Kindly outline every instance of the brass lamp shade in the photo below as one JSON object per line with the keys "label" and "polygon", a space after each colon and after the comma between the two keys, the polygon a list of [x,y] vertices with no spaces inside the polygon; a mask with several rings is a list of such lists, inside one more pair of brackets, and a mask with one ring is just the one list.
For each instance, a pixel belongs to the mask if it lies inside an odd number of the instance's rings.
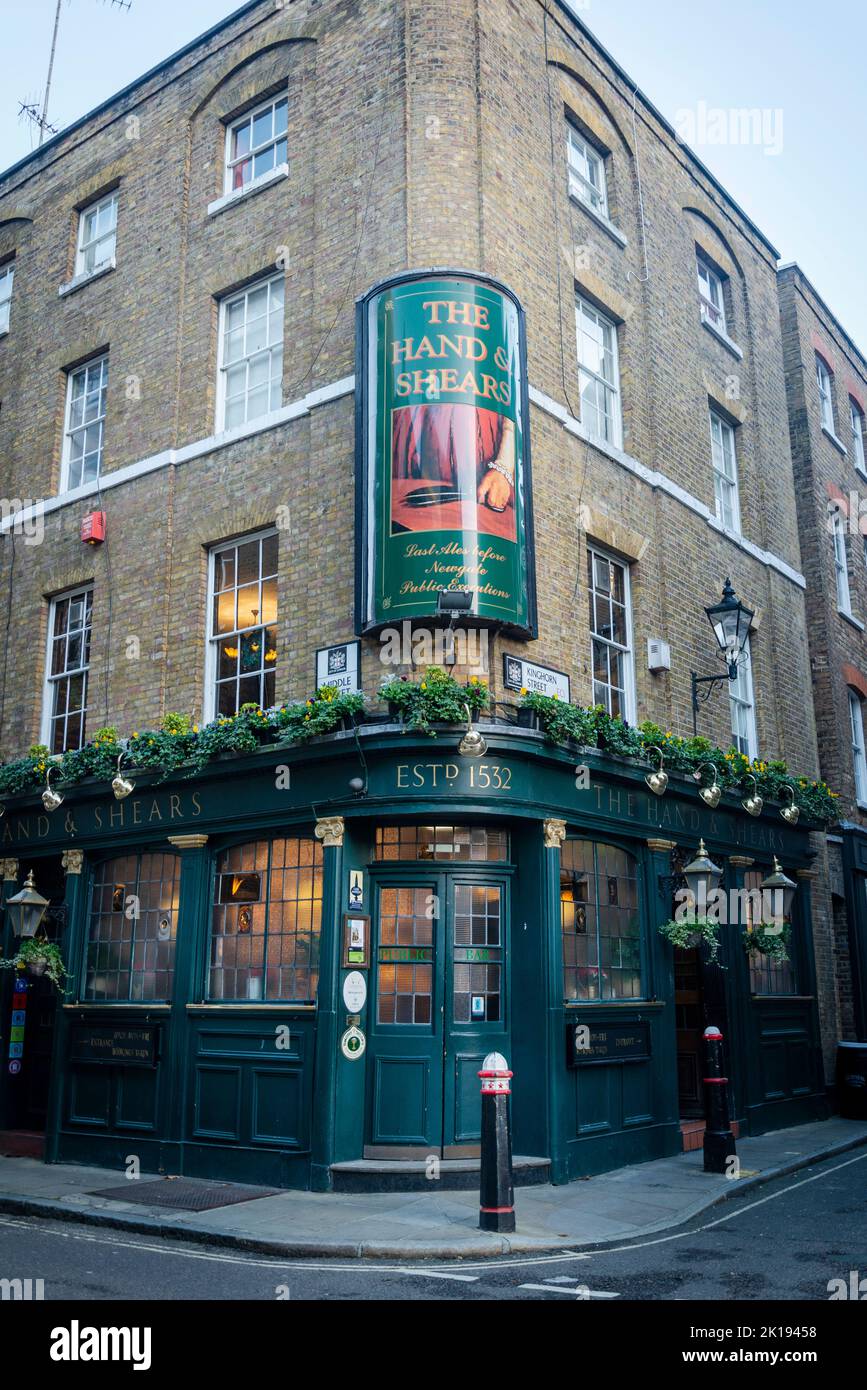
{"label": "brass lamp shade", "polygon": [[29,871],[23,890],[9,899],[5,905],[14,934],[20,938],[31,938],[35,936],[50,902],[36,891],[32,870]]}

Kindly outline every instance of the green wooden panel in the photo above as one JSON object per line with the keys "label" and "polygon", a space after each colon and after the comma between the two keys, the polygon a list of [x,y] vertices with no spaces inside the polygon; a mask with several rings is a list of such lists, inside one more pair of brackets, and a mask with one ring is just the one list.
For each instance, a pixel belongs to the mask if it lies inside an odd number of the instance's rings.
{"label": "green wooden panel", "polygon": [[200,1064],[196,1066],[193,1134],[200,1138],[208,1137],[236,1142],[241,1139],[241,1099],[242,1073],[240,1067],[223,1067]]}
{"label": "green wooden panel", "polygon": [[304,1141],[306,1128],[302,1118],[303,1096],[303,1078],[300,1071],[283,1067],[266,1069],[253,1068],[251,1072],[251,1139],[255,1142],[277,1143],[282,1147],[300,1147]]}
{"label": "green wooden panel", "polygon": [[451,1071],[452,1086],[446,1088],[447,1095],[451,1093],[453,1100],[453,1111],[446,1129],[447,1136],[443,1142],[456,1144],[478,1142],[481,1136],[481,1084],[478,1073],[482,1066],[487,1050],[472,1052],[460,1052],[448,1059]]}
{"label": "green wooden panel", "polygon": [[116,1076],[115,1124],[118,1128],[156,1131],[158,1126],[159,1068],[129,1068],[118,1069]]}
{"label": "green wooden panel", "polygon": [[111,1120],[111,1068],[83,1067],[71,1069],[68,1075],[66,1119],[71,1124],[93,1126],[108,1130]]}
{"label": "green wooden panel", "polygon": [[[374,1144],[411,1144],[440,1146],[441,1117],[439,1106],[431,1106],[432,1074],[431,1060],[428,1056],[390,1054],[373,1058],[373,1123],[370,1142]],[[435,1093],[439,1099],[439,1087],[435,1087]]]}

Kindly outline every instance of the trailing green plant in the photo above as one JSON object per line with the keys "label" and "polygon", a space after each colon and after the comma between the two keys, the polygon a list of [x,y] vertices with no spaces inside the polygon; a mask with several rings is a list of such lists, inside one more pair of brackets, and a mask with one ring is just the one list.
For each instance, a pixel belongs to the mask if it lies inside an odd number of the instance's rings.
{"label": "trailing green plant", "polygon": [[716,961],[719,949],[719,922],[706,916],[685,917],[672,919],[658,926],[658,933],[674,947],[686,950],[699,944],[705,944],[708,949],[708,957],[711,962]]}
{"label": "trailing green plant", "polygon": [[759,954],[777,963],[786,963],[790,960],[789,949],[791,938],[791,927],[789,923],[783,923],[780,929],[761,924],[751,930],[747,929],[742,934],[742,941],[746,952]]}
{"label": "trailing green plant", "polygon": [[0,959],[0,969],[21,969],[34,966],[44,961],[44,973],[58,991],[63,992],[66,979],[70,977],[65,968],[60,949],[56,943],[36,937],[22,940],[14,957],[9,959]]}
{"label": "trailing green plant", "polygon": [[190,716],[182,713],[174,712],[166,712],[161,721],[161,730],[171,735],[186,735],[193,731],[193,722]]}
{"label": "trailing green plant", "polygon": [[292,741],[303,742],[313,737],[328,734],[356,721],[364,711],[364,699],[361,694],[341,692],[338,687],[327,685],[321,687],[305,702],[282,707],[273,713],[274,722],[282,732],[282,741]]}
{"label": "trailing green plant", "polygon": [[[694,774],[703,764],[713,763],[720,785],[727,790],[745,792],[753,787],[750,778],[755,778],[757,792],[767,801],[789,800],[783,788],[791,786],[805,821],[823,825],[833,824],[838,819],[837,796],[824,782],[794,775],[783,760],[752,760],[735,748],[724,750],[703,736],[679,737],[648,720],[636,728],[609,714],[600,706],[585,708],[533,692],[523,692],[522,706],[535,711],[545,732],[553,742],[564,743],[571,740],[612,753],[655,763],[647,758],[651,747],[662,749],[665,770]],[[706,770],[703,780],[708,782],[710,774]]]}
{"label": "trailing green plant", "polygon": [[440,667],[430,666],[421,680],[413,681],[397,678],[386,682],[378,691],[378,698],[395,708],[400,715],[406,730],[419,731],[435,737],[436,730],[431,726],[438,723],[461,724],[466,721],[465,705],[469,707],[472,714],[477,715],[488,705],[489,694],[486,681],[472,676],[465,686]]}

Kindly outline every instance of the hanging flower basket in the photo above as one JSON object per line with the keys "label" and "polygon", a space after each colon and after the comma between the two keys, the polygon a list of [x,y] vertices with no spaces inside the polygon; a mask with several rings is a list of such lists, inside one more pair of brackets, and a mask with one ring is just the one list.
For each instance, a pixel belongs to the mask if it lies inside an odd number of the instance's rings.
{"label": "hanging flower basket", "polygon": [[62,993],[68,976],[60,950],[56,943],[39,938],[31,938],[21,941],[15,956],[10,959],[0,959],[0,969],[26,969],[27,973],[35,977],[47,976],[56,989]]}
{"label": "hanging flower basket", "polygon": [[767,926],[760,926],[751,930],[745,930],[741,936],[745,950],[749,953],[759,955],[781,964],[788,963],[790,959],[789,948],[791,937],[791,928],[789,923],[784,923],[779,931],[769,929]]}
{"label": "hanging flower basket", "polygon": [[719,922],[704,916],[680,920],[672,919],[658,926],[658,933],[676,949],[689,949],[703,945],[708,948],[708,958],[712,963],[717,960],[719,949]]}

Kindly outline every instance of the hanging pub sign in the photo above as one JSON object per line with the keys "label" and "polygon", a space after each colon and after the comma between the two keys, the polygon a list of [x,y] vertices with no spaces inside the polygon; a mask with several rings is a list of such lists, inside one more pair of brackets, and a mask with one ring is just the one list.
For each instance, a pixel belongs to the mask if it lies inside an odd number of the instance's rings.
{"label": "hanging pub sign", "polygon": [[470,620],[499,624],[528,637],[536,633],[535,594],[524,317],[518,301],[505,287],[481,275],[446,272],[409,274],[379,284],[358,302],[357,491],[359,509],[357,583],[359,631],[366,631],[410,619],[435,617],[443,589],[471,592]]}
{"label": "hanging pub sign", "polygon": [[505,687],[518,692],[525,690],[549,696],[554,696],[568,703],[570,699],[570,681],[567,674],[539,665],[508,653],[503,654],[503,678]]}

